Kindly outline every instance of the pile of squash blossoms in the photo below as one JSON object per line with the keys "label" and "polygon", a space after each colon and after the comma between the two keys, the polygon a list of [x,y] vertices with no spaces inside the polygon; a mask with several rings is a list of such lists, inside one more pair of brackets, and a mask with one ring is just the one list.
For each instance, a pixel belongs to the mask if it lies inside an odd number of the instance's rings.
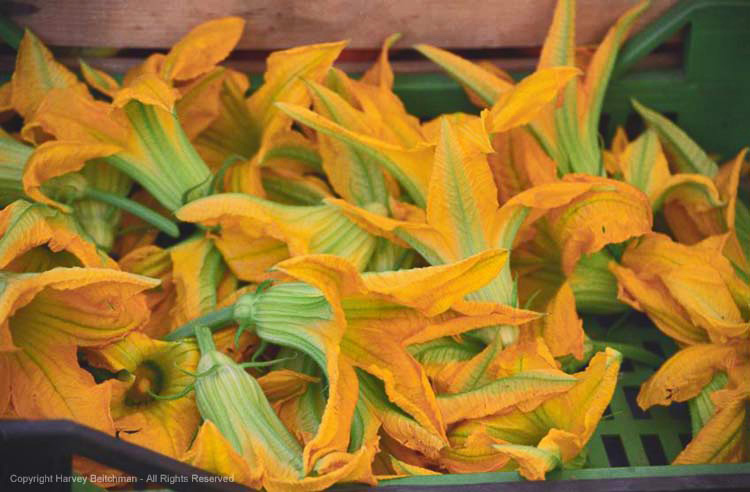
{"label": "pile of squash blossoms", "polygon": [[[346,42],[303,46],[270,54],[261,86],[250,88],[247,76],[220,65],[244,33],[242,19],[222,18],[197,26],[165,54],[153,54],[119,80],[82,62],[79,76],[55,60],[34,33],[25,32],[11,81],[0,87],[2,114],[22,119],[20,131],[0,137],[0,414],[3,418],[70,419],[242,483],[271,490],[320,490],[340,481],[369,483],[395,476],[516,470],[529,479],[541,479],[554,468],[583,466],[586,446],[614,392],[622,354],[586,336],[580,315],[641,311],[680,347],[640,389],[640,407],[690,401],[694,434],[675,464],[732,462],[748,460],[750,214],[736,196],[746,169],[744,152],[720,166],[668,119],[634,102],[648,129],[632,141],[620,130],[609,149],[603,149],[598,127],[603,97],[619,48],[647,1],[624,13],[594,52],[575,50],[574,0],[560,0],[536,70],[517,83],[492,64],[476,64],[429,45],[415,47],[464,85],[481,114],[447,114],[425,123],[408,114],[395,93],[387,49],[399,38],[390,36],[373,66],[357,79],[332,66]],[[97,467],[81,459],[78,470]]]}

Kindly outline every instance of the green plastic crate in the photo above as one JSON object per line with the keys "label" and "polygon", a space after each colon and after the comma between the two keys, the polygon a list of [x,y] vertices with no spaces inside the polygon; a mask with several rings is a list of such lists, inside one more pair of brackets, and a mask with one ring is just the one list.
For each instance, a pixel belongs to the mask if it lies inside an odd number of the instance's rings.
{"label": "green plastic crate", "polygon": [[[587,466],[594,468],[667,465],[673,460],[691,439],[691,429],[687,404],[673,404],[668,407],[655,406],[644,412],[637,406],[636,399],[641,383],[654,373],[653,368],[625,359],[622,364],[617,386],[608,409],[589,443]],[[675,352],[676,347],[673,341],[659,332],[646,318],[639,317],[639,322],[624,324],[612,330],[608,330],[600,323],[589,323],[586,327],[587,333],[595,338],[638,345],[665,358]]]}

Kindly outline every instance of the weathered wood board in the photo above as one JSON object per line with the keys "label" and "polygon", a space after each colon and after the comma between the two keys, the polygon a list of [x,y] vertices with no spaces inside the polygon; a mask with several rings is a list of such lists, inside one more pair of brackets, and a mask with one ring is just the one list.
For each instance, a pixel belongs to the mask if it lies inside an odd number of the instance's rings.
{"label": "weathered wood board", "polygon": [[[369,48],[377,46],[390,33],[401,32],[404,36],[401,42],[404,46],[422,42],[450,48],[525,47],[540,46],[548,29],[556,0],[212,0],[17,0],[4,6],[16,22],[35,31],[50,45],[83,47],[90,46],[120,48],[160,48],[170,46],[192,27],[203,21],[220,16],[235,15],[247,19],[248,26],[238,48],[248,50],[265,50],[349,38],[351,48]],[[578,0],[577,27],[579,44],[598,42],[620,14],[638,0]],[[636,30],[660,15],[679,0],[652,0],[652,6],[636,26]]]}

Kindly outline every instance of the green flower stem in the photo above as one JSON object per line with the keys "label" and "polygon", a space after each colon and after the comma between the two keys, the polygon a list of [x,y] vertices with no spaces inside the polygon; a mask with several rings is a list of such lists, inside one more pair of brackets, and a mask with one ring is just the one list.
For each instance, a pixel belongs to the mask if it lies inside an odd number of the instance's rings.
{"label": "green flower stem", "polygon": [[205,353],[216,351],[216,347],[213,338],[212,332],[207,326],[198,324],[200,325],[196,325],[194,331],[201,354],[207,354]]}
{"label": "green flower stem", "polygon": [[697,396],[688,401],[688,406],[691,419],[691,428],[693,435],[697,434],[716,412],[716,408],[711,398],[711,394],[715,391],[722,389],[728,384],[728,377],[725,372],[720,371],[715,373],[712,379],[702,390]]}
{"label": "green flower stem", "polygon": [[647,350],[637,346],[623,343],[618,343],[606,341],[601,341],[591,340],[591,342],[595,352],[603,351],[608,347],[612,348],[623,354],[623,356],[632,360],[649,366],[657,369],[662,363],[664,359]]}
{"label": "green flower stem", "polygon": [[205,326],[211,331],[215,331],[234,322],[234,306],[229,306],[206,314],[192,320],[167,335],[162,339],[169,341],[173,341],[188,337],[196,336],[196,328],[199,326]]}
{"label": "green flower stem", "polygon": [[156,228],[174,238],[179,237],[179,229],[175,223],[152,210],[128,198],[93,188],[86,187],[82,197],[100,201],[126,211],[142,219]]}

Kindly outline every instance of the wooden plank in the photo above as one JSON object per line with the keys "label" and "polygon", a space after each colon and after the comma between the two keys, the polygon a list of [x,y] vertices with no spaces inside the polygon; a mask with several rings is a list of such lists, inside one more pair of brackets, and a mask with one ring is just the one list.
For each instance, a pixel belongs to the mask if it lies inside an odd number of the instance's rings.
{"label": "wooden plank", "polygon": [[[113,74],[122,74],[132,67],[142,62],[143,58],[123,57],[104,57],[96,58],[86,57],[86,61],[92,66]],[[658,53],[647,56],[636,65],[636,69],[674,69],[680,67],[681,59],[677,53]],[[539,59],[525,57],[523,58],[482,58],[495,64],[499,67],[509,72],[526,72],[533,71]],[[431,60],[424,60],[392,61],[392,67],[396,73],[419,73],[442,72]],[[264,73],[266,67],[265,61],[251,60],[239,60],[231,59],[221,64],[245,73],[254,74]],[[351,73],[361,73],[370,67],[377,57],[373,55],[370,59],[363,61],[336,61],[336,67]],[[0,73],[11,73],[14,69],[16,57],[8,55],[0,55]],[[75,70],[78,69],[78,57],[58,57],[59,61]]]}
{"label": "wooden plank", "polygon": [[[170,46],[191,28],[203,21],[226,15],[240,16],[248,21],[248,28],[238,48],[267,50],[340,39],[350,39],[350,48],[369,48],[379,45],[383,38],[394,31],[404,33],[400,46],[423,42],[450,48],[509,47],[541,46],[550,23],[556,0],[296,0],[55,0],[22,0],[8,3],[2,7],[21,25],[30,28],[50,45],[67,47],[160,48]],[[578,44],[597,43],[622,12],[634,4],[637,0],[579,0],[577,14]],[[678,0],[653,0],[651,8],[638,24],[637,29],[660,15]]]}

